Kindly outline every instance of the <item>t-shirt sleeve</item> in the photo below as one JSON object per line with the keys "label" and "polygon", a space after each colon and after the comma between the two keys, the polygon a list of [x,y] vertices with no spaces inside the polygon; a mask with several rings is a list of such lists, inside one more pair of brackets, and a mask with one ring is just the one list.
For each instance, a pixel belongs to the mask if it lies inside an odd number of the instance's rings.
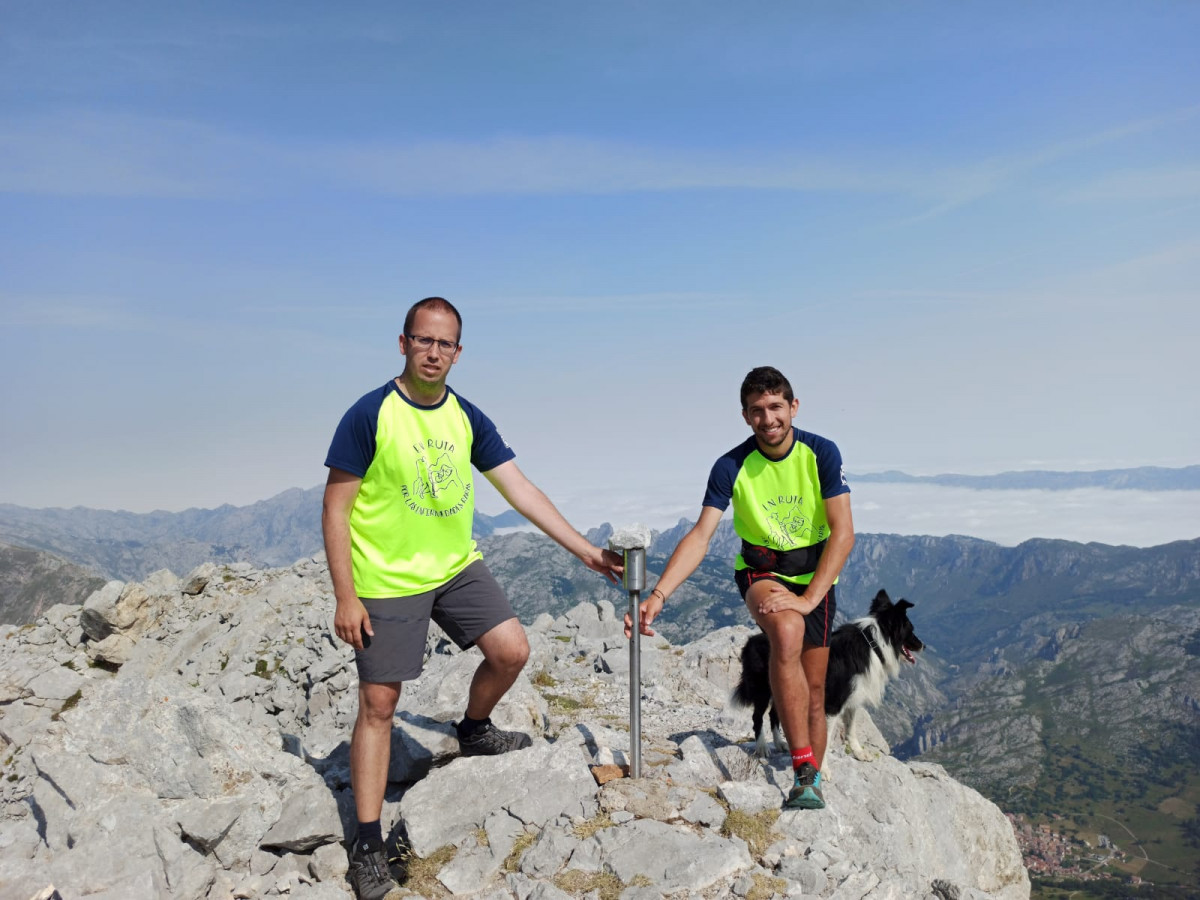
{"label": "t-shirt sleeve", "polygon": [[481,473],[487,472],[508,461],[514,459],[516,454],[504,439],[490,418],[477,407],[459,396],[459,401],[470,422],[473,438],[471,456],[471,463]]}
{"label": "t-shirt sleeve", "polygon": [[850,488],[846,479],[841,455],[837,445],[832,441],[821,438],[814,449],[817,460],[818,473],[821,486],[821,495],[823,499],[827,499],[850,492]]}
{"label": "t-shirt sleeve", "polygon": [[325,466],[345,471],[360,478],[365,476],[375,454],[379,410],[382,403],[382,392],[374,391],[361,398],[344,414],[335,431],[325,462]]}
{"label": "t-shirt sleeve", "polygon": [[717,460],[711,470],[703,500],[702,505],[716,508],[723,511],[727,509],[732,497],[733,487],[739,468],[738,462],[731,455],[727,454]]}

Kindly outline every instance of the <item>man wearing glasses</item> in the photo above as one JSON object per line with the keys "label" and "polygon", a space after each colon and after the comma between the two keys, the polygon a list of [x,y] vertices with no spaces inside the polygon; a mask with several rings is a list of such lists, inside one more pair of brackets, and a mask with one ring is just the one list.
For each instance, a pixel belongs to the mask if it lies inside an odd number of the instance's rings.
{"label": "man wearing glasses", "polygon": [[472,467],[484,474],[509,504],[586,565],[616,582],[622,557],[592,545],[567,522],[548,498],[517,469],[514,453],[485,414],[446,385],[447,373],[461,355],[461,315],[445,298],[431,297],[418,302],[408,311],[398,345],[405,360],[403,373],[356,401],[338,425],[325,463],[329,470],[321,515],[325,545],[336,601],[335,632],[354,648],[359,680],[359,706],[351,744],[351,780],[359,825],[350,859],[350,880],[362,900],[381,900],[397,887],[387,868],[380,819],[388,772],[392,721],[403,683],[420,675],[430,619],[463,649],[477,645],[484,656],[473,678],[457,734],[462,755],[494,755],[531,746],[529,735],[498,730],[488,717],[528,661],[529,647],[522,627],[471,538],[474,503]]}

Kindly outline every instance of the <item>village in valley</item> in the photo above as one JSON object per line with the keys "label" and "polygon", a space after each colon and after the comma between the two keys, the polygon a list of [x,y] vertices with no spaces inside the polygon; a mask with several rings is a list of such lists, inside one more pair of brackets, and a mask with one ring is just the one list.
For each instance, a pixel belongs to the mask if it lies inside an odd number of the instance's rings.
{"label": "village in valley", "polygon": [[1068,820],[1058,817],[1061,823],[1058,829],[1051,822],[1034,823],[1025,815],[1006,813],[1012,825],[1026,866],[1032,876],[1061,877],[1087,881],[1112,879],[1129,880],[1133,885],[1142,883],[1141,877],[1114,873],[1109,866],[1127,861],[1127,855],[1105,834],[1094,835],[1094,841],[1080,836]]}

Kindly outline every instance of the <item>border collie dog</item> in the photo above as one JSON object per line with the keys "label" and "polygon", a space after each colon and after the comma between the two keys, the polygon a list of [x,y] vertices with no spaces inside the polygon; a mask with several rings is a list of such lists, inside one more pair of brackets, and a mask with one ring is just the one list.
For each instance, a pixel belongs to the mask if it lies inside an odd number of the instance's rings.
{"label": "border collie dog", "polygon": [[[858,760],[870,759],[854,733],[855,711],[862,706],[878,706],[888,681],[899,675],[901,658],[915,664],[913,653],[921,651],[925,645],[916,635],[906,612],[914,605],[903,598],[894,605],[885,591],[880,590],[872,602],[868,615],[836,629],[831,637],[825,692],[825,714],[831,718],[842,714],[848,748]],[[764,717],[769,707],[771,728],[775,749],[783,750],[784,742],[776,711],[772,703],[769,676],[769,644],[766,635],[760,632],[750,637],[741,653],[742,674],[731,699],[736,706],[752,707],[757,757],[765,758],[768,754]]]}

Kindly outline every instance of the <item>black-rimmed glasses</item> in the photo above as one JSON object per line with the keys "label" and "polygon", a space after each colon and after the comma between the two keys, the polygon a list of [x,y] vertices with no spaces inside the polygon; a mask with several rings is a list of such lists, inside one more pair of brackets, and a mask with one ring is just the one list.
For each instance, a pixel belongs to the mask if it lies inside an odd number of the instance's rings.
{"label": "black-rimmed glasses", "polygon": [[427,350],[436,344],[439,349],[448,354],[454,352],[459,345],[455,342],[444,340],[439,340],[431,337],[406,334],[406,339],[422,350]]}

